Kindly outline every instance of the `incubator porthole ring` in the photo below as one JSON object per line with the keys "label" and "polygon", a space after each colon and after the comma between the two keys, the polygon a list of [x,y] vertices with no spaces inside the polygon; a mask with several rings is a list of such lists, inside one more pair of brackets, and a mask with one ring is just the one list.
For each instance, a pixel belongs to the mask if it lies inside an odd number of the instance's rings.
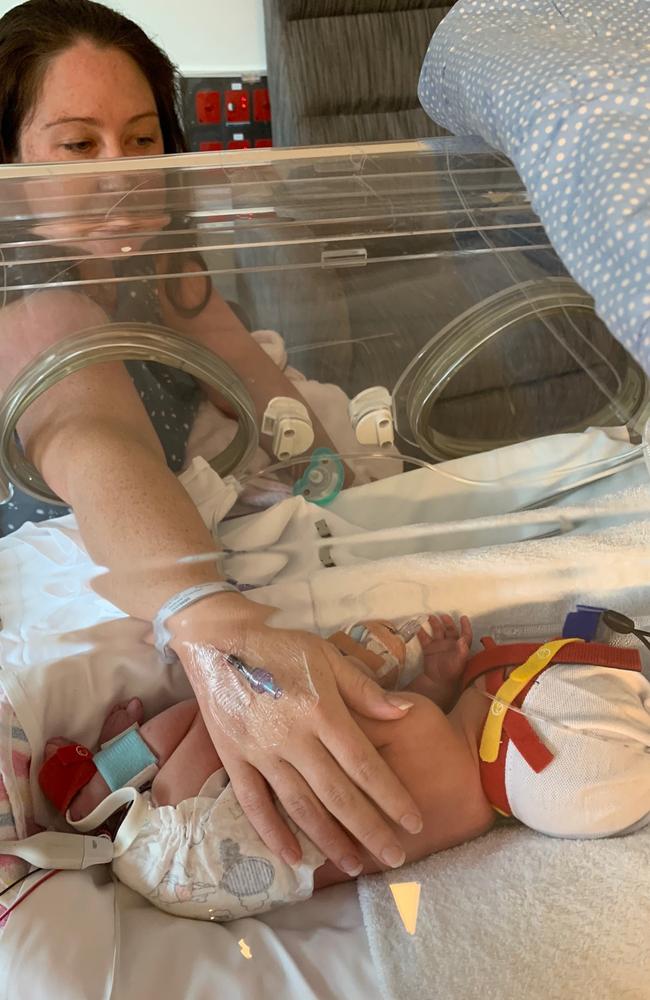
{"label": "incubator porthole ring", "polygon": [[[592,298],[570,279],[553,277],[523,283],[507,289],[479,303],[456,318],[434,336],[407,367],[394,390],[394,399],[403,398],[403,407],[397,414],[397,423],[400,434],[432,458],[439,461],[485,451],[485,443],[478,439],[453,439],[433,427],[433,410],[447,384],[458,370],[491,340],[525,319],[568,310],[596,314]],[[647,407],[649,387],[640,368],[633,362],[628,368],[617,402],[622,409],[637,417]],[[602,412],[591,414],[591,420],[596,426],[610,408],[604,407]],[[515,439],[490,442],[491,448],[514,444]],[[563,428],[565,433],[584,430],[584,425]]]}
{"label": "incubator porthole ring", "polygon": [[82,334],[66,338],[34,359],[11,384],[0,401],[0,467],[5,478],[23,491],[44,502],[65,505],[64,501],[51,491],[34,466],[26,459],[17,442],[16,426],[28,408],[43,394],[67,376],[94,364],[116,361],[158,362],[186,372],[208,387],[214,388],[233,410],[237,424],[235,436],[225,450],[209,464],[222,476],[246,469],[258,445],[258,431],[254,405],[247,390],[233,370],[208,348],[161,326],[133,323],[115,323],[91,329]]}

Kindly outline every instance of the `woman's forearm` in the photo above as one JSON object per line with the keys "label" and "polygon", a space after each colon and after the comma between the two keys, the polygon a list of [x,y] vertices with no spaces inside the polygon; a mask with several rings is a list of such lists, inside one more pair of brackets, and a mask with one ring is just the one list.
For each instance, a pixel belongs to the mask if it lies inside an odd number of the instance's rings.
{"label": "woman's forearm", "polygon": [[[94,366],[65,379],[32,406],[21,423],[21,436],[29,456],[54,491],[73,508],[85,544],[94,563],[110,571],[96,582],[96,589],[127,613],[148,620],[170,596],[185,587],[221,578],[216,559],[217,547],[190,497],[167,465],[160,445],[141,402],[122,364]],[[215,560],[187,563],[187,557],[201,556],[214,552]]]}
{"label": "woman's forearm", "polygon": [[[80,531],[90,555],[97,565],[106,567],[110,572],[96,581],[95,588],[129,615],[149,620],[173,594],[190,586],[219,579],[221,575],[216,559],[216,547],[194,504],[178,480],[167,467],[164,459],[146,448],[110,431],[97,430],[69,450],[66,461],[76,466],[66,498],[75,512]],[[215,559],[187,562],[193,556],[204,557],[214,552]],[[104,489],[98,476],[112,485]]]}
{"label": "woman's forearm", "polygon": [[[310,408],[296,386],[273,361],[245,328],[224,300],[214,290],[205,307],[198,316],[188,318],[180,314],[165,295],[161,297],[166,322],[175,329],[208,347],[236,372],[248,391],[255,407],[258,427],[262,427],[262,420],[269,402],[274,397],[282,396],[294,399],[307,408],[314,433],[313,448],[335,448],[327,432],[318,418]],[[197,290],[202,289],[204,278],[189,275],[179,281],[182,293],[190,297],[194,283]],[[214,404],[223,409],[227,409],[215,391],[206,388],[206,395]],[[259,444],[273,457],[270,437],[262,437]],[[193,305],[191,297],[187,304]]]}
{"label": "woman's forearm", "polygon": [[[74,509],[86,547],[95,562],[109,571],[98,585],[102,592],[126,612],[148,620],[176,589],[219,578],[216,561],[179,565],[180,558],[217,551],[214,542],[187,493],[167,467],[162,447],[131,379],[121,363],[94,365],[62,380],[30,406],[20,422],[19,431],[23,448],[52,490]],[[43,351],[55,347],[59,341],[107,322],[105,312],[85,296],[65,290],[52,290],[27,297],[0,310],[0,388],[4,388],[17,373]]]}

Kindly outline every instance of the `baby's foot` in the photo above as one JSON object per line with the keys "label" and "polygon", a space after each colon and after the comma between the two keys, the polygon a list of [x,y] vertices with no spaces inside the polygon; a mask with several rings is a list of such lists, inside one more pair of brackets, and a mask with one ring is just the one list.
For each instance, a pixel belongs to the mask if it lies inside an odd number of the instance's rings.
{"label": "baby's foot", "polygon": [[144,711],[140,699],[134,698],[127,702],[123,702],[113,707],[107,716],[100,732],[99,741],[100,746],[122,733],[136,723],[140,726],[144,720]]}
{"label": "baby's foot", "polygon": [[472,631],[471,624],[467,616],[461,616],[459,627],[450,615],[431,615],[428,622],[430,632],[422,628],[418,634],[423,656],[423,671],[431,684],[431,696],[439,706],[445,710],[450,708],[458,695],[463,672],[469,656],[472,642]]}
{"label": "baby's foot", "polygon": [[[128,729],[135,723],[141,724],[144,717],[143,706],[139,699],[135,698],[127,702],[116,705],[109,713],[104,722],[99,739],[100,745],[112,739]],[[110,789],[98,771],[91,779],[78,793],[71,802],[69,809],[70,815],[73,820],[79,820],[87,815],[109,794]],[[44,755],[46,760],[54,754],[58,748],[69,743],[69,740],[57,738],[50,740],[46,743]]]}

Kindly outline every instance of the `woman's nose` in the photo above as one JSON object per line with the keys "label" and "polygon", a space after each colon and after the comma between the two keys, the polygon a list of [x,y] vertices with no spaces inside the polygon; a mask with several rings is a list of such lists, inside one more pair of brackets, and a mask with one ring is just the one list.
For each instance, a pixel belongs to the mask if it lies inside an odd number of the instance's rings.
{"label": "woman's nose", "polygon": [[108,135],[103,137],[103,141],[101,151],[102,158],[119,158],[127,156],[127,151],[121,137]]}

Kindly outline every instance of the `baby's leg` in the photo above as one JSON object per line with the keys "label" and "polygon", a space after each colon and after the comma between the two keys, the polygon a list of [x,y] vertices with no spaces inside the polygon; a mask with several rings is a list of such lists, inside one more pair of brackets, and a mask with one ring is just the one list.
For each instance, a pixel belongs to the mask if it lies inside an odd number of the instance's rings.
{"label": "baby's leg", "polygon": [[[194,713],[186,732],[170,754],[166,758],[152,784],[152,798],[157,806],[176,805],[185,799],[197,796],[208,778],[223,765],[214,747],[196,702],[192,701]],[[151,722],[159,722],[161,740],[165,739],[165,723],[161,715]],[[156,740],[158,732],[151,737]],[[148,744],[153,747],[151,741],[147,739]]]}
{"label": "baby's leg", "polygon": [[[452,847],[481,835],[493,825],[494,815],[481,786],[476,748],[465,732],[456,714],[447,717],[431,700],[410,692],[409,699],[415,703],[404,718],[394,721],[381,721],[355,716],[357,722],[397,776],[414,798],[422,813],[424,824],[420,835],[410,835],[400,828],[394,827],[409,861],[418,860],[432,853]],[[320,888],[349,878],[328,861],[315,874],[315,887]],[[359,848],[364,859],[364,874],[375,873],[385,869],[376,859]]]}
{"label": "baby's leg", "polygon": [[[176,804],[186,798],[196,795],[207,778],[220,767],[221,763],[202,724],[196,700],[191,699],[172,706],[140,725],[140,735],[157,758],[159,770],[152,785],[152,794],[158,805]],[[71,818],[75,820],[85,817],[109,794],[110,789],[100,774],[96,773],[91,780],[74,799],[70,807]],[[101,739],[111,738],[129,727],[134,719],[123,712],[122,724],[108,734],[104,726]],[[53,747],[60,741],[51,741]],[[116,717],[112,712],[109,719]],[[197,740],[197,732],[202,734]]]}

